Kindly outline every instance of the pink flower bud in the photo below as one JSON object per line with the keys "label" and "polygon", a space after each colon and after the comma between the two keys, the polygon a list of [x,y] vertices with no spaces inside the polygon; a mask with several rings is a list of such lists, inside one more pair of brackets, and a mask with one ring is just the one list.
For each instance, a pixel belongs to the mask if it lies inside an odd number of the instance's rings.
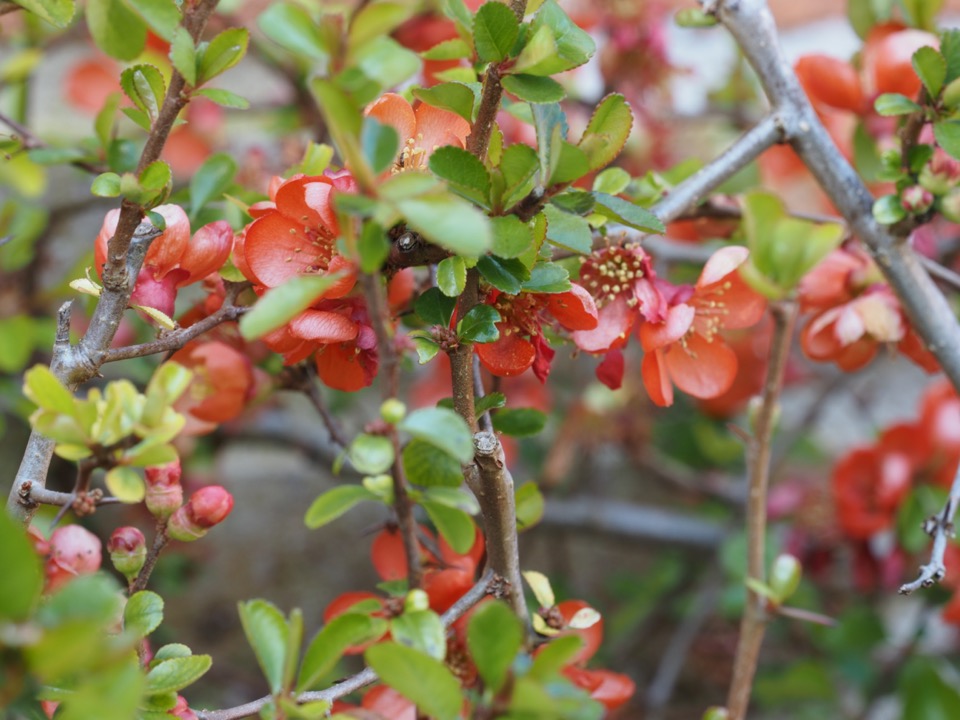
{"label": "pink flower bud", "polygon": [[234,235],[232,228],[226,221],[220,220],[208,224],[200,228],[194,235],[180,259],[180,268],[190,274],[184,279],[179,281],[177,287],[182,287],[199,281],[208,275],[220,269],[228,258],[233,247]]}
{"label": "pink flower bud", "polygon": [[125,526],[117,529],[113,532],[107,546],[111,561],[116,569],[128,579],[135,577],[142,567],[147,554],[145,538],[142,532],[135,527]]}
{"label": "pink flower bud", "polygon": [[75,576],[93,573],[100,568],[102,556],[102,543],[97,536],[78,525],[70,525],[56,530],[50,538],[50,554],[45,569],[47,580],[47,591],[51,592],[61,587]]}
{"label": "pink flower bud", "polygon": [[204,536],[209,528],[223,521],[233,508],[233,496],[221,486],[207,486],[197,491],[190,499],[187,504],[180,508],[170,519],[168,527],[168,533],[171,538],[187,542],[192,541]]}
{"label": "pink flower bud", "polygon": [[170,715],[181,720],[198,720],[197,716],[189,707],[186,700],[183,696],[178,695],[176,705],[167,713]]}
{"label": "pink flower bud", "polygon": [[931,160],[922,169],[919,175],[919,184],[936,195],[944,195],[957,185],[960,180],[960,162],[951,157],[941,150],[937,150]]}
{"label": "pink flower bud", "polygon": [[181,468],[179,459],[168,464],[146,468],[145,473],[146,484],[145,499],[146,505],[150,513],[159,518],[167,518],[183,504],[183,491],[180,484]]}
{"label": "pink flower bud", "polygon": [[921,214],[927,211],[933,204],[934,198],[931,192],[918,184],[904,189],[901,194],[901,204],[904,210],[912,214]]}

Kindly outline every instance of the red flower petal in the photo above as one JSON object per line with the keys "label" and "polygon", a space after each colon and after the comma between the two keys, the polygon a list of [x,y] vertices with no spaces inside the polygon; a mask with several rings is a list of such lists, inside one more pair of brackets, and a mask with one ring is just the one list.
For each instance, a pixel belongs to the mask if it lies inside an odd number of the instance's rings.
{"label": "red flower petal", "polygon": [[210,223],[200,228],[194,235],[179,260],[180,268],[187,271],[189,275],[186,279],[179,282],[177,287],[182,287],[199,281],[221,268],[229,256],[233,246],[234,234],[232,229],[226,221],[221,220]]}
{"label": "red flower petal", "polygon": [[243,246],[244,258],[254,276],[254,280],[267,287],[276,287],[298,275],[315,273],[328,267],[334,251],[329,241],[309,232],[305,226],[276,211],[257,219],[248,227]]}
{"label": "red flower petal", "polygon": [[646,352],[642,361],[641,372],[644,385],[651,400],[660,407],[667,407],[673,405],[673,387],[665,366],[664,350],[659,348]]}
{"label": "red flower petal", "polygon": [[696,284],[697,289],[725,280],[726,276],[733,272],[746,261],[749,255],[749,250],[742,246],[726,246],[716,251],[706,263]]}
{"label": "red flower petal", "polygon": [[674,345],[666,351],[665,361],[670,377],[677,386],[686,393],[698,398],[708,398],[715,397],[727,391],[733,383],[737,370],[737,356],[718,336],[709,342],[699,334],[693,333],[687,337],[685,345]]}
{"label": "red flower petal", "polygon": [[521,374],[533,365],[536,354],[533,344],[516,332],[506,334],[504,324],[499,322],[497,326],[501,334],[499,339],[494,342],[475,345],[476,350],[481,362],[493,375],[507,377]]}
{"label": "red flower petal", "polygon": [[596,327],[591,330],[580,330],[573,333],[572,338],[576,346],[585,351],[597,353],[624,346],[633,327],[637,315],[636,311],[629,308],[623,296],[617,296],[614,300],[605,305],[598,310],[598,321]]}
{"label": "red flower petal", "polygon": [[328,387],[346,392],[354,392],[370,385],[377,374],[378,360],[376,349],[364,351],[359,349],[354,342],[327,344],[317,352],[315,359],[319,377]]}
{"label": "red flower petal", "polygon": [[398,529],[384,528],[375,538],[371,547],[371,559],[375,569],[382,580],[391,581],[406,579],[408,572],[408,565],[402,536]]}
{"label": "red flower petal", "polygon": [[437,147],[448,145],[464,147],[466,138],[470,133],[472,125],[455,113],[426,104],[421,102],[415,109],[417,145],[422,148],[429,154]]}
{"label": "red flower petal", "polygon": [[291,333],[296,337],[324,344],[344,342],[356,339],[360,327],[353,321],[341,314],[324,310],[318,310],[308,309],[293,319],[289,324]]}
{"label": "red flower petal", "polygon": [[322,176],[303,176],[286,182],[277,189],[275,201],[278,211],[293,221],[318,231],[332,238],[340,232],[331,203],[332,182],[329,178]]}
{"label": "red flower petal", "polygon": [[644,350],[648,351],[666,346],[677,341],[687,333],[694,321],[696,312],[693,306],[682,303],[668,308],[666,321],[662,323],[642,323],[639,328],[639,339]]}
{"label": "red flower petal", "polygon": [[[602,643],[604,622],[601,618],[594,624],[586,628],[568,629],[563,631],[561,635],[578,635],[585,643],[569,662],[573,664],[584,664],[596,653]],[[583,609],[592,607],[586,602],[578,599],[564,600],[557,604],[556,608],[560,613],[566,623],[570,622],[577,612]]]}
{"label": "red flower petal", "polygon": [[547,295],[547,306],[550,312],[564,328],[573,331],[589,331],[598,327],[598,311],[593,298],[584,288],[577,284],[573,283],[569,292]]}
{"label": "red flower petal", "polygon": [[617,349],[608,352],[596,370],[596,375],[599,381],[612,390],[616,390],[621,387],[625,368],[623,353]]}
{"label": "red flower petal", "polygon": [[634,695],[636,688],[634,681],[625,675],[606,670],[590,670],[573,667],[569,667],[563,670],[564,675],[576,685],[588,691],[593,699],[602,703],[607,709],[612,710],[622,706]]}
{"label": "red flower petal", "polygon": [[394,128],[398,133],[401,145],[416,134],[417,126],[417,120],[412,107],[408,101],[396,93],[386,93],[366,108],[365,114],[374,118],[381,122]]}

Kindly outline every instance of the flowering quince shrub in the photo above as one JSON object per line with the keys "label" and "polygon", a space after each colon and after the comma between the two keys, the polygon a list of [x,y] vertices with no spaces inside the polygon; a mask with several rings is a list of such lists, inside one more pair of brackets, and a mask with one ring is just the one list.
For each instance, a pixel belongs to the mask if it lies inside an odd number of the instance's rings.
{"label": "flowering quince shrub", "polygon": [[[905,717],[955,717],[960,703],[945,656],[915,657],[905,648],[878,673],[876,658],[889,638],[926,634],[878,611],[879,601],[924,562],[910,590],[944,581],[913,613],[960,624],[960,552],[950,539],[960,489],[960,400],[948,379],[930,380],[915,413],[832,457],[815,451],[817,406],[854,374],[901,355],[929,375],[951,370],[949,327],[937,338],[895,263],[923,264],[954,293],[960,200],[960,34],[934,22],[939,3],[850,0],[849,17],[864,44],[851,61],[816,52],[797,58],[791,71],[830,138],[831,163],[853,162],[877,199],[855,212],[816,186],[780,117],[764,148],[743,145],[708,165],[672,154],[666,41],[669,17],[656,2],[491,1],[223,4],[210,0],[18,0],[0,4],[0,37],[12,43],[0,66],[0,183],[15,199],[0,201],[0,309],[1,422],[30,431],[0,527],[0,703],[15,718],[138,720],[509,718],[593,719],[663,714],[685,659],[698,691],[675,701],[679,716],[742,719],[751,696],[770,717],[861,715],[892,701]],[[251,517],[240,482],[206,463],[273,414],[286,418],[279,442],[298,442],[282,390],[308,397],[329,454],[332,485],[309,503],[257,521],[356,535],[361,503],[380,515],[369,542],[376,587],[333,588],[312,558],[296,561],[306,580],[332,598],[318,616],[266,599],[237,596],[239,624],[263,678],[236,680],[245,704],[208,710],[223,697],[207,673],[221,659],[193,650],[164,623],[167,558],[200,540],[202,569],[218,566],[214,541]],[[45,50],[82,37],[85,44],[62,78],[63,101],[84,119],[60,135],[34,131],[29,99]],[[630,569],[597,561],[594,587],[552,570],[568,535],[584,530],[630,539]],[[62,177],[85,178],[96,220],[85,236],[76,209],[49,210],[37,197]],[[47,237],[65,221],[83,246],[74,261],[58,258]],[[648,477],[664,478],[679,494],[655,508],[661,493],[633,492]],[[717,17],[690,9],[676,15],[681,25],[710,26]],[[751,101],[736,76],[716,100]],[[649,539],[677,543],[679,554],[636,551]],[[825,385],[814,406],[801,413],[803,385]],[[780,651],[757,662],[765,631]],[[64,282],[44,288],[53,257]],[[878,231],[896,243],[877,252]],[[735,173],[756,158],[759,173]]]}

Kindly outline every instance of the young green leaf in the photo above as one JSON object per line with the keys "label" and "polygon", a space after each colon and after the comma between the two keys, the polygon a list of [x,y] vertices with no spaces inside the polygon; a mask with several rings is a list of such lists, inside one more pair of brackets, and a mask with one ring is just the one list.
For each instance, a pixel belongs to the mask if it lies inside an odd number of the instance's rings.
{"label": "young green leaf", "polygon": [[443,663],[419,651],[390,642],[375,645],[367,649],[365,656],[367,662],[385,683],[413,702],[426,714],[439,720],[457,720],[462,704],[460,684]]}
{"label": "young green leaf", "polygon": [[8,586],[0,596],[0,620],[18,622],[27,617],[38,600],[43,586],[43,571],[40,559],[34,549],[23,528],[6,513],[0,513],[0,565],[3,569],[5,582]]}
{"label": "young green leaf", "polygon": [[414,439],[407,443],[402,452],[402,460],[405,473],[410,482],[416,485],[429,488],[434,486],[458,488],[463,483],[463,475],[459,461],[449,454],[430,443],[418,439]]}
{"label": "young green leaf", "polygon": [[493,601],[480,606],[472,615],[467,630],[467,644],[478,671],[487,687],[496,693],[503,686],[510,668],[523,643],[524,637],[523,627],[514,612],[503,601]]}
{"label": "young green leaf", "polygon": [[463,292],[466,281],[466,264],[463,258],[458,255],[443,259],[437,266],[437,285],[443,294],[450,297],[457,297]]}
{"label": "young green leaf", "polygon": [[517,488],[515,502],[518,531],[523,531],[537,524],[543,517],[545,505],[543,496],[535,482],[527,482]]}
{"label": "young green leaf", "polygon": [[912,100],[901,94],[895,93],[884,93],[877,97],[874,103],[874,108],[879,115],[886,116],[896,116],[909,114],[921,110],[920,106]]}
{"label": "young green leaf", "polygon": [[248,641],[253,649],[272,693],[276,695],[282,688],[282,683],[285,658],[287,654],[288,628],[287,622],[280,610],[265,600],[259,599],[237,603],[243,629]]}
{"label": "young green leaf", "polygon": [[625,144],[633,125],[633,116],[629,106],[624,97],[618,94],[611,94],[604,98],[596,108],[584,132],[579,144],[580,149],[586,153],[591,170],[597,170],[604,167],[617,157]]}
{"label": "young green leaf", "polygon": [[412,412],[398,425],[398,429],[439,448],[465,464],[471,461],[474,455],[473,437],[465,421],[453,411],[443,408],[422,408]]}
{"label": "young green leaf", "polygon": [[615,196],[600,192],[594,192],[593,195],[596,201],[597,211],[611,219],[629,227],[652,233],[661,233],[665,232],[664,224],[652,212],[631,202]]}
{"label": "young green leaf", "polygon": [[412,612],[405,612],[391,621],[390,629],[393,640],[404,646],[412,648],[442,662],[446,655],[446,631],[438,615],[430,610],[421,610]]}
{"label": "young green leaf", "polygon": [[246,109],[251,105],[247,99],[237,94],[227,90],[215,88],[203,88],[194,91],[193,95],[205,97],[218,105],[229,108],[240,109]]}
{"label": "young green leaf", "polygon": [[328,43],[320,31],[316,22],[301,5],[291,2],[272,2],[257,19],[258,26],[268,38],[292,53],[314,61],[325,61],[329,56]]}
{"label": "young green leaf", "polygon": [[36,365],[25,373],[23,391],[25,396],[40,408],[71,416],[75,414],[76,401],[73,395],[51,371],[48,367],[41,365]]}
{"label": "young green leaf", "polygon": [[175,0],[125,0],[126,4],[143,19],[154,33],[164,40],[171,41],[175,32],[182,20],[181,12]]}
{"label": "young green leaf", "polygon": [[[420,503],[440,534],[456,553],[467,553],[474,544],[476,528],[470,515],[464,511],[439,503],[424,499]],[[438,490],[447,488],[435,488]]]}
{"label": "young green leaf", "polygon": [[414,307],[415,312],[419,318],[429,325],[437,325],[448,328],[456,305],[456,298],[447,297],[437,288],[430,288],[419,296],[415,302]]}
{"label": "young green leaf", "polygon": [[208,43],[199,54],[198,71],[198,84],[203,84],[236,65],[243,57],[246,52],[249,39],[249,32],[244,28],[231,28],[221,32]]}
{"label": "young green leaf", "polygon": [[502,84],[504,89],[523,101],[540,104],[558,102],[566,97],[566,91],[561,84],[551,78],[525,74],[511,74],[503,77]]}
{"label": "young green leaf", "polygon": [[511,436],[522,437],[538,434],[545,426],[547,418],[546,414],[533,408],[505,408],[494,415],[493,420],[494,427],[497,431]]}
{"label": "young green leaf", "polygon": [[450,146],[439,147],[432,154],[429,161],[430,170],[437,176],[447,181],[449,186],[453,191],[483,207],[489,207],[490,178],[487,169],[477,157],[461,148]]}
{"label": "young green leaf", "polygon": [[457,254],[476,257],[489,250],[491,243],[489,219],[475,207],[458,197],[448,193],[435,193],[397,201],[396,206],[407,222],[408,226],[435,244]]}
{"label": "young green leaf", "polygon": [[189,87],[196,85],[197,77],[196,46],[188,31],[182,27],[178,27],[174,32],[171,40],[169,56],[174,67],[183,77]]}
{"label": "young green leaf", "polygon": [[317,529],[340,517],[360,502],[370,500],[379,501],[378,497],[365,487],[356,485],[342,485],[331,489],[316,498],[307,511],[305,518],[305,525],[311,529]]}
{"label": "young green leaf", "polygon": [[363,118],[360,139],[362,150],[373,172],[377,174],[383,173],[394,161],[398,153],[400,140],[397,132],[392,126],[381,123],[374,118],[368,116]]}
{"label": "young green leaf", "polygon": [[593,237],[586,218],[568,213],[548,203],[543,212],[547,220],[547,239],[553,244],[574,252],[582,254],[588,254],[592,251]]}
{"label": "young green leaf", "polygon": [[150,634],[159,626],[163,619],[164,600],[154,592],[144,590],[133,594],[129,599],[124,609],[124,629],[133,632],[137,637],[141,638]]}
{"label": "young green leaf", "polygon": [[483,62],[501,62],[508,57],[518,37],[520,28],[515,14],[507,5],[497,2],[481,4],[474,18],[473,34],[475,47],[479,59]]}
{"label": "young green leaf", "polygon": [[912,56],[912,66],[932,99],[936,99],[944,85],[947,73],[947,63],[943,55],[933,47],[925,46],[918,49]]}
{"label": "young green leaf", "polygon": [[468,314],[459,321],[457,327],[457,332],[461,342],[480,343],[487,343],[496,341],[501,336],[496,325],[501,319],[500,315],[492,306],[485,304],[479,304],[470,310]]}
{"label": "young green leaf", "polygon": [[382,435],[360,434],[353,440],[348,449],[348,458],[357,471],[366,475],[376,475],[386,472],[394,462],[394,452],[393,445],[389,438]]}
{"label": "young green leaf", "polygon": [[509,260],[488,255],[480,258],[477,264],[477,268],[486,282],[502,292],[513,295],[518,294],[522,289],[522,282],[530,277],[530,273],[520,260],[513,259]]}
{"label": "young green leaf", "polygon": [[120,195],[121,180],[120,176],[112,172],[107,172],[99,175],[95,178],[91,186],[91,193],[96,196],[101,197],[116,197]]}
{"label": "young green leaf", "polygon": [[144,64],[139,64],[126,69],[121,73],[120,84],[125,93],[136,106],[147,115],[151,122],[157,119],[166,93],[166,86],[162,74],[155,66]]}
{"label": "young green leaf", "polygon": [[130,61],[136,58],[143,51],[146,42],[147,30],[146,23],[121,0],[87,0],[86,7],[87,26],[96,45],[105,53],[119,60]]}
{"label": "young green leaf", "polygon": [[239,323],[241,334],[247,340],[257,339],[288,322],[310,306],[339,279],[338,273],[327,275],[306,275],[295,277],[278,287],[272,288],[261,297],[253,308],[242,317]]}
{"label": "young green leaf", "polygon": [[413,92],[414,96],[429,105],[442,109],[448,110],[455,113],[469,122],[472,122],[480,85],[476,83],[448,82],[438,84],[429,88],[415,88]]}
{"label": "young green leaf", "polygon": [[65,28],[72,20],[76,10],[75,0],[17,0],[16,4],[58,28]]}
{"label": "young green leaf", "polygon": [[188,657],[177,657],[162,661],[153,667],[148,673],[146,679],[146,693],[151,694],[158,694],[166,692],[175,692],[195,682],[207,672],[212,665],[212,661],[209,655],[192,655]]}
{"label": "young green leaf", "polygon": [[209,202],[220,198],[226,191],[232,182],[237,169],[236,161],[229,155],[224,153],[216,153],[207,158],[190,179],[191,218],[195,218],[201,209]]}
{"label": "young green leaf", "polygon": [[105,479],[106,486],[114,497],[125,503],[138,503],[144,499],[145,491],[144,481],[140,474],[132,468],[127,466],[118,466],[110,469],[106,474]]}
{"label": "young green leaf", "polygon": [[309,644],[302,662],[296,688],[298,693],[308,690],[330,673],[348,648],[380,638],[387,630],[386,620],[357,612],[346,612],[330,620],[317,634]]}

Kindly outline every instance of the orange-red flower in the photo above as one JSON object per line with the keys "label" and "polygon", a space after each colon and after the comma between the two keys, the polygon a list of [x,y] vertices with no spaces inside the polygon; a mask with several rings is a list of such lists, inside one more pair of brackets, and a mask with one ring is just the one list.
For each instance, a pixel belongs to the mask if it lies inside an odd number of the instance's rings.
{"label": "orange-red flower", "polygon": [[507,377],[517,375],[532,367],[537,378],[544,382],[549,373],[550,364],[555,353],[544,338],[541,324],[547,313],[568,331],[591,330],[597,327],[598,313],[594,300],[584,288],[574,283],[569,291],[555,294],[539,293],[523,293],[519,295],[510,295],[493,290],[485,301],[499,312],[501,321],[496,324],[501,336],[492,343],[476,344],[476,350],[482,364],[494,375]]}
{"label": "orange-red flower", "polygon": [[666,319],[667,304],[656,283],[650,258],[637,242],[598,249],[584,259],[580,274],[580,284],[590,292],[595,301],[598,311],[598,321],[594,329],[575,331],[572,336],[577,346],[589,352],[600,353],[624,346],[636,323],[641,319],[652,322],[662,322]]}
{"label": "orange-red flower", "polygon": [[661,323],[645,323],[640,326],[639,335],[645,354],[642,366],[642,377],[648,393],[655,404],[668,407],[673,401],[673,384],[694,397],[709,398],[722,394],[731,387],[737,372],[738,364],[736,355],[719,334],[720,330],[748,327],[759,321],[765,308],[765,301],[742,280],[737,269],[748,257],[748,249],[738,246],[730,246],[718,250],[705,265],[696,285],[673,288],[665,321]]}
{"label": "orange-red flower", "polygon": [[884,282],[872,260],[857,246],[849,244],[832,252],[802,279],[798,288],[801,310],[815,312],[801,333],[801,346],[808,357],[821,361],[831,360],[847,372],[862,368],[875,357],[880,343],[897,343],[901,352],[926,370],[932,371],[938,368],[936,360],[923,346],[910,326],[896,297]]}
{"label": "orange-red flower", "polygon": [[189,387],[174,405],[175,409],[188,416],[188,424],[185,432],[198,435],[210,432],[220,423],[233,419],[242,412],[253,395],[256,387],[253,368],[249,359],[231,346],[219,341],[206,341],[194,340],[172,355],[171,360],[192,370],[193,376]]}
{"label": "orange-red flower", "polygon": [[844,532],[851,538],[866,539],[878,532],[888,529],[894,524],[897,510],[910,489],[913,469],[909,457],[901,452],[888,452],[878,446],[856,448],[845,456],[835,466],[832,479],[832,485],[839,523]]}
{"label": "orange-red flower", "polygon": [[392,173],[410,169],[426,169],[429,157],[436,148],[449,145],[463,148],[472,127],[467,121],[455,113],[420,102],[415,109],[404,97],[394,93],[386,93],[368,107],[364,113],[397,130],[400,141],[400,150]]}

